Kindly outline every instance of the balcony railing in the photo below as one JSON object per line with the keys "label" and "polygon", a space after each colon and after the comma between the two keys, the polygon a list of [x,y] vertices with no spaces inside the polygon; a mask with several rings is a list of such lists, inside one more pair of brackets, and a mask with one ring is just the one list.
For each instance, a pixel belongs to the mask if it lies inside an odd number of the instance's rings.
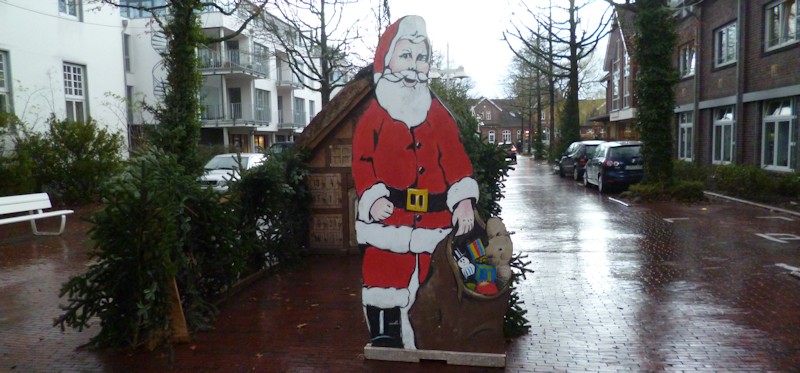
{"label": "balcony railing", "polygon": [[265,77],[269,77],[270,73],[268,59],[262,56],[256,56],[246,53],[234,50],[228,51],[225,53],[210,49],[202,48],[197,51],[199,62],[199,68],[202,70],[219,70],[232,72],[239,71],[261,76]]}
{"label": "balcony railing", "polygon": [[287,120],[284,115],[286,111],[284,110],[278,110],[278,124],[279,128],[301,128],[307,125],[306,119],[305,112],[297,112],[291,113],[291,119]]}
{"label": "balcony railing", "polygon": [[231,103],[227,105],[215,104],[204,104],[200,119],[203,120],[228,121],[235,122],[239,120],[251,122],[256,122],[260,124],[267,124],[271,122],[271,111],[269,106],[258,105],[254,106],[240,103]]}
{"label": "balcony railing", "polygon": [[277,82],[278,86],[289,86],[295,88],[302,88],[303,86],[302,82],[288,69],[279,69],[277,72]]}

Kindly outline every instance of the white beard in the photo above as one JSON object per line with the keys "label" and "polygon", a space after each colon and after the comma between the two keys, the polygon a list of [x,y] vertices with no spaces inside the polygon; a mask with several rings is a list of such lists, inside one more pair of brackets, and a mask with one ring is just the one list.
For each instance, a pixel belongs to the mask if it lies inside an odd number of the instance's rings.
{"label": "white beard", "polygon": [[406,87],[402,80],[398,81],[398,75],[392,75],[388,70],[378,81],[376,88],[376,97],[379,103],[388,113],[393,119],[403,122],[410,128],[416,127],[425,121],[432,102],[432,97],[427,82],[418,81],[413,87]]}

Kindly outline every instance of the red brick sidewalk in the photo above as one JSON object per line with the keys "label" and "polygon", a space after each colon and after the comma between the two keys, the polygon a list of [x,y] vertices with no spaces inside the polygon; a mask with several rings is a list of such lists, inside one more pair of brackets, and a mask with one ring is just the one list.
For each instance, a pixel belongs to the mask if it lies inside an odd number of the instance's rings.
{"label": "red brick sidewalk", "polygon": [[425,362],[418,364],[364,361],[363,348],[368,338],[360,302],[360,258],[353,256],[309,257],[305,268],[291,274],[272,274],[258,280],[224,302],[213,330],[194,334],[192,343],[176,345],[173,351],[99,352],[77,349],[97,332],[97,325],[81,333],[69,330],[65,333],[52,326],[52,320],[60,314],[58,292],[60,285],[70,277],[85,270],[87,245],[85,231],[90,226],[79,218],[88,211],[81,210],[68,218],[67,231],[60,237],[39,237],[31,235],[28,223],[0,227],[0,367],[0,372],[163,372],[350,372],[357,371],[380,372],[455,372],[492,370],[448,366],[441,362]]}

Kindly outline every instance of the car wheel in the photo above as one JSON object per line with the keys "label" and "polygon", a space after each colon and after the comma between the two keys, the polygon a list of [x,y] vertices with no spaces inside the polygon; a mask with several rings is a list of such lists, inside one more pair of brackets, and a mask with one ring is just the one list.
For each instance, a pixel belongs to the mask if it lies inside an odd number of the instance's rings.
{"label": "car wheel", "polygon": [[563,178],[564,177],[565,177],[564,171],[563,169],[563,165],[559,164],[559,176]]}
{"label": "car wheel", "polygon": [[576,181],[580,180],[581,178],[580,170],[576,167],[574,167],[573,174],[573,179]]}
{"label": "car wheel", "polygon": [[605,185],[604,184],[603,177],[602,175],[598,175],[598,182],[597,184],[599,193],[605,193],[608,191],[608,187]]}
{"label": "car wheel", "polygon": [[[587,176],[584,176],[582,180],[582,184],[587,188],[590,188],[590,184]],[[587,174],[588,176],[588,173]]]}

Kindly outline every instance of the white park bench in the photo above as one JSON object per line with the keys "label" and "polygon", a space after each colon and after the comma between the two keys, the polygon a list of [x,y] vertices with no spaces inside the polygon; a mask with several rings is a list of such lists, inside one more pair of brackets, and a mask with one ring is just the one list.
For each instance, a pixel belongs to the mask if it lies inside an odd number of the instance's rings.
{"label": "white park bench", "polygon": [[[60,235],[64,231],[66,220],[66,215],[74,213],[74,210],[42,211],[52,207],[48,193],[35,193],[30,194],[0,197],[0,225],[26,221],[30,221],[34,235]],[[37,229],[36,220],[55,216],[61,216],[61,224],[58,232],[41,232]],[[25,215],[7,216],[8,215],[21,213],[23,212],[29,212]]]}

